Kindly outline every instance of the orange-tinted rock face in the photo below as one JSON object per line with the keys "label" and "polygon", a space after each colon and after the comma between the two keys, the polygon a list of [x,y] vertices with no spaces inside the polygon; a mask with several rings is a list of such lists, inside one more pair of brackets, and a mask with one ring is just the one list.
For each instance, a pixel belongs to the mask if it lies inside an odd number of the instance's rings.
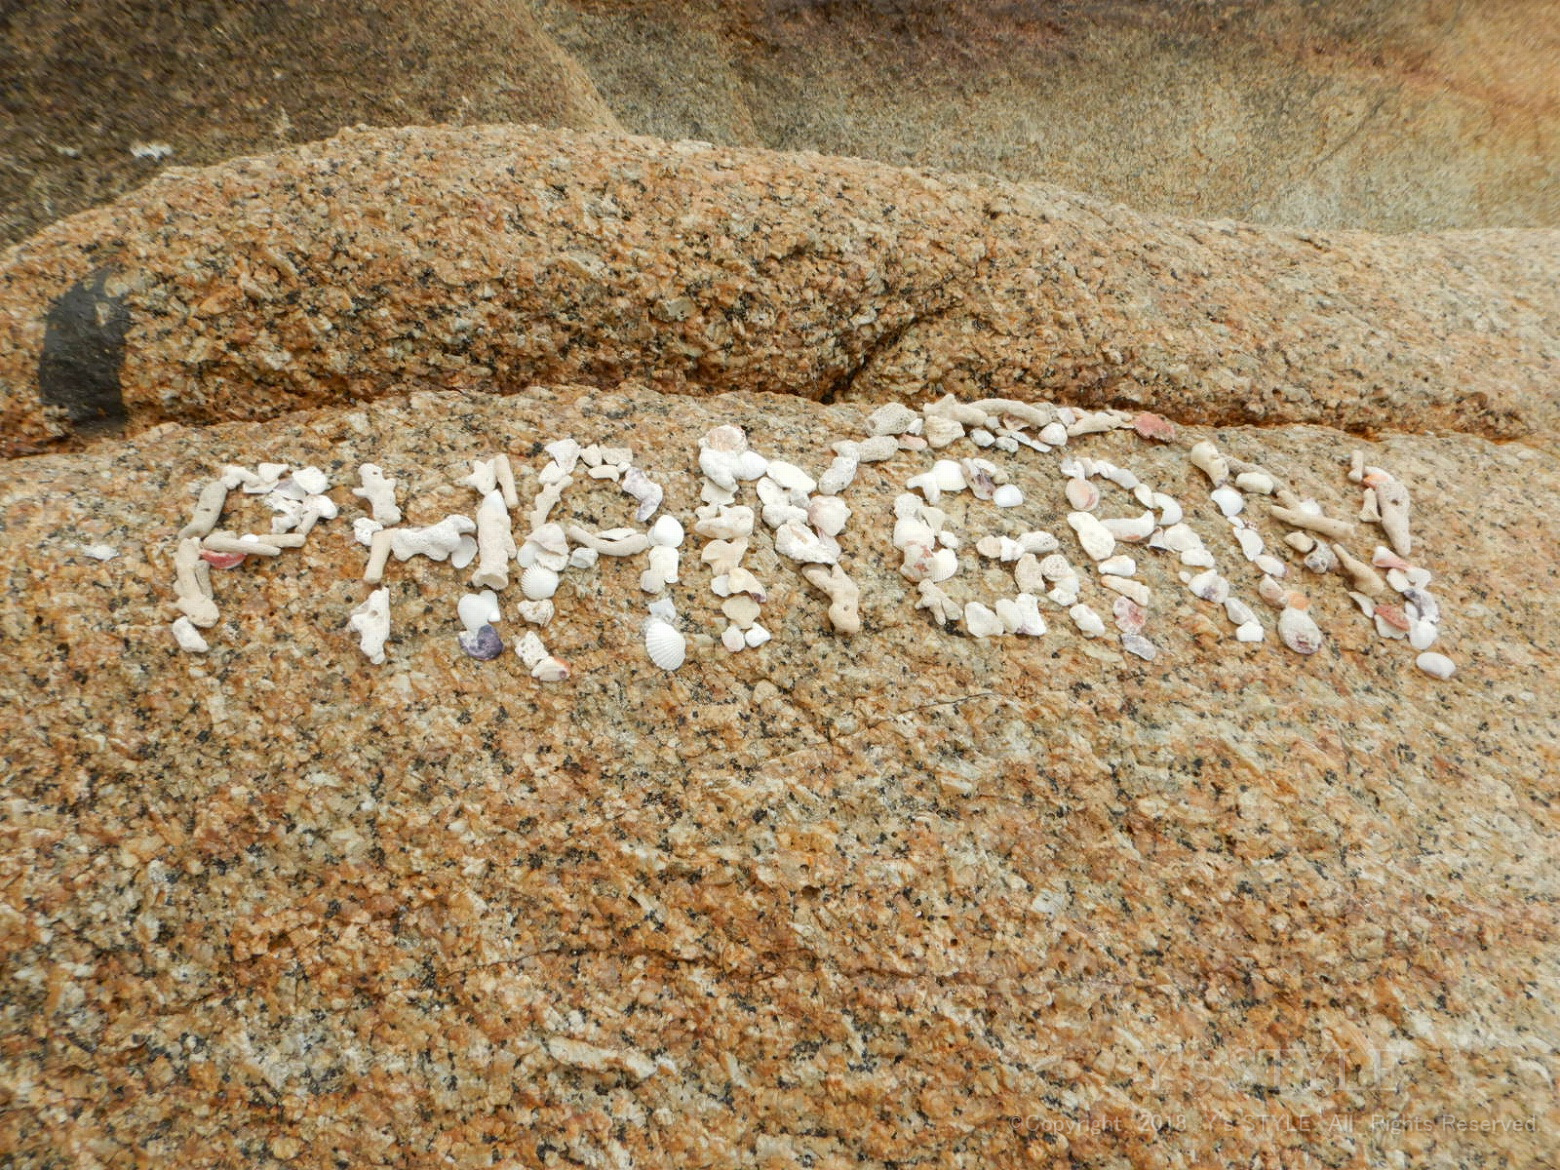
{"label": "orange-tinted rock face", "polygon": [[[1560,489],[1553,460],[1526,445],[1404,435],[1373,445],[1318,427],[1197,429],[1155,444],[1126,429],[1073,438],[1062,453],[981,451],[1025,496],[1014,509],[951,491],[939,503],[961,548],[951,602],[993,604],[1014,591],[1014,569],[976,551],[984,535],[1047,528],[1084,576],[1081,599],[1112,620],[1111,594],[1070,536],[1061,456],[1104,458],[1173,497],[1267,633],[1253,645],[1178,578],[1175,554],[1130,544],[1149,605],[1113,615],[1156,647],[1149,661],[1113,630],[1091,640],[1046,596],[1044,635],[978,637],[921,609],[892,543],[897,495],[937,459],[975,456],[971,438],[863,464],[847,489],[842,565],[859,588],[861,630],[846,637],[762,522],[742,562],[764,583],[765,644],[733,653],[717,639],[728,619],[694,530],[699,440],[718,424],[740,424],[753,448],[819,477],[835,440],[864,437],[866,409],[755,395],[704,398],[560,387],[514,398],[434,393],[263,423],[184,428],[10,464],[1,492],[5,824],[0,1068],[14,1085],[6,1145],[23,1167],[86,1148],[105,1163],[135,1149],[186,1166],[286,1155],[294,1165],[477,1163],[496,1148],[520,1165],[547,1165],[549,1148],[649,1165],[758,1163],[1012,1165],[1046,1154],[1188,1166],[1259,1159],[1377,1165],[1408,1149],[1418,1165],[1455,1167],[1492,1153],[1533,1165],[1553,1146],[1555,1058],[1530,1038],[1555,1035],[1556,897],[1557,653],[1551,606],[1557,512],[1531,503]],[[349,491],[361,462],[382,465],[412,526],[476,508],[469,460],[509,452],[524,514],[562,437],[631,450],[689,529],[673,601],[688,653],[673,674],[646,657],[640,556],[565,572],[545,628],[521,621],[517,587],[501,590],[505,644],[537,630],[569,677],[540,682],[512,649],[482,661],[461,647],[458,604],[477,565],[392,560],[379,587],[360,580],[367,553],[347,532],[368,506]],[[1415,561],[1432,569],[1451,679],[1435,679],[1355,609],[1343,577],[1306,571],[1256,494],[1246,504],[1324,637],[1316,654],[1287,650],[1187,447],[1201,439],[1263,467],[1340,518],[1359,507],[1347,457],[1355,446],[1414,493]],[[212,575],[220,618],[191,655],[172,636],[175,536],[223,464],[318,466],[342,512],[293,548]],[[597,529],[635,521],[619,485],[580,475],[553,518]],[[348,619],[376,587],[388,591],[389,639],[372,665]],[[234,492],[221,522],[242,532],[270,517],[257,496]],[[1136,513],[1126,490],[1101,478],[1102,516]]]}
{"label": "orange-tinted rock face", "polygon": [[[901,170],[862,162],[508,128],[359,132],[292,152],[169,177],[114,206],[60,224],[0,258],[0,419],[12,444],[56,441],[118,409],[133,426],[267,416],[423,386],[511,393],[534,381],[641,382],[693,395],[751,389],[828,400],[998,394],[1160,410],[1184,421],[1314,422],[1359,431],[1442,428],[1506,439],[1553,431],[1559,285],[1553,231],[1406,236],[1331,235],[1150,217],[1052,189]],[[60,308],[96,297],[123,333],[93,323],[85,349],[57,341],[64,327],[86,328]],[[48,355],[79,348],[92,392],[63,395]]]}

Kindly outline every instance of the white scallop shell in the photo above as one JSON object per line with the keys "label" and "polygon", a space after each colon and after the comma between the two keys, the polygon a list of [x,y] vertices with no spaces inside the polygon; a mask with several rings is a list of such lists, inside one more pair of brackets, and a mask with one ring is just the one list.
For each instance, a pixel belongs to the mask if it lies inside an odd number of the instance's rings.
{"label": "white scallop shell", "polygon": [[553,597],[559,584],[559,573],[536,563],[525,570],[521,578],[521,588],[527,598],[533,600],[543,600]]}
{"label": "white scallop shell", "polygon": [[659,668],[669,672],[677,670],[686,659],[686,640],[680,632],[663,620],[651,619],[645,623],[644,634],[646,649],[651,661]]}

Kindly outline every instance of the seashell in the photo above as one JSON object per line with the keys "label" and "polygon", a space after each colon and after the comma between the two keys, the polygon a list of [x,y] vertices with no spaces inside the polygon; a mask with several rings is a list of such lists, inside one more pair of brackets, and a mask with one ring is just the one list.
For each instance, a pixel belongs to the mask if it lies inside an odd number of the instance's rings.
{"label": "seashell", "polygon": [[935,621],[944,626],[962,619],[963,607],[954,601],[933,582],[924,579],[918,583],[919,599],[916,604],[916,608],[929,610]]}
{"label": "seashell", "polygon": [[1121,637],[1121,643],[1124,650],[1147,661],[1152,661],[1157,657],[1159,652],[1157,646],[1139,633],[1124,633]]}
{"label": "seashell", "polygon": [[807,510],[807,519],[822,534],[833,537],[838,536],[843,530],[851,514],[851,508],[839,497],[819,495],[812,498]]}
{"label": "seashell", "polygon": [[529,600],[544,600],[554,596],[560,580],[558,572],[538,564],[525,569],[521,577],[521,590]]}
{"label": "seashell", "polygon": [[1080,579],[1074,576],[1060,578],[1046,596],[1056,604],[1064,608],[1069,607],[1077,603],[1081,585]]}
{"label": "seashell", "polygon": [[1375,602],[1371,597],[1363,593],[1351,590],[1348,595],[1367,618],[1373,618],[1375,609]]}
{"label": "seashell", "polygon": [[1396,569],[1406,571],[1412,567],[1410,562],[1383,546],[1377,544],[1372,559],[1372,565],[1377,568],[1384,569]]}
{"label": "seashell", "polygon": [[[982,448],[989,448],[999,443],[998,437],[984,428],[976,428],[969,432],[969,437],[976,446]],[[932,420],[928,420],[928,445],[936,449],[949,444],[945,442],[939,443],[932,435]],[[962,437],[963,432],[961,424],[953,424],[960,426],[959,434],[953,438]]]}
{"label": "seashell", "polygon": [[565,567],[585,570],[592,568],[597,564],[600,555],[595,549],[582,547],[570,551]]}
{"label": "seashell", "polygon": [[1224,604],[1226,615],[1233,624],[1240,625],[1257,620],[1257,616],[1249,605],[1235,597],[1230,596],[1225,599]]}
{"label": "seashell", "polygon": [[937,484],[935,475],[930,470],[920,475],[915,476],[907,480],[905,485],[908,489],[921,491],[926,502],[930,504],[935,504],[941,500],[941,490]]}
{"label": "seashell", "polygon": [[1260,571],[1269,576],[1280,579],[1287,576],[1287,564],[1268,554],[1264,554],[1254,558],[1252,562]]}
{"label": "seashell", "polygon": [[1132,491],[1141,486],[1141,482],[1135,473],[1125,468],[1110,464],[1103,464],[1100,468],[1101,472],[1112,482],[1125,490]]}
{"label": "seashell", "polygon": [[1356,558],[1341,544],[1333,544],[1332,551],[1356,590],[1370,594],[1378,594],[1385,591],[1387,585],[1373,568]]}
{"label": "seashell", "polygon": [[366,600],[352,611],[347,624],[349,629],[359,634],[361,651],[375,664],[383,664],[385,660],[384,646],[390,631],[389,592],[388,588],[381,588],[372,592]]}
{"label": "seashell", "polygon": [[760,614],[760,604],[747,594],[742,593],[732,595],[721,604],[721,611],[731,623],[741,629],[747,629],[757,621]]}
{"label": "seashell", "polygon": [[772,503],[764,506],[762,510],[762,518],[766,526],[775,531],[789,522],[804,525],[808,524],[808,514],[805,509],[789,503]]}
{"label": "seashell", "polygon": [[1027,592],[1022,592],[1014,599],[1013,604],[1018,616],[1017,623],[1012,631],[1018,635],[1034,637],[1043,636],[1047,631],[1047,626],[1039,610],[1036,596]]}
{"label": "seashell", "polygon": [[1401,591],[1406,601],[1416,606],[1425,620],[1433,624],[1439,624],[1441,620],[1441,612],[1438,600],[1434,595],[1427,590],[1419,587],[1409,586]]}
{"label": "seashell", "polygon": [[1099,490],[1086,479],[1081,477],[1075,477],[1068,480],[1065,492],[1069,504],[1075,511],[1092,512],[1098,505],[1100,498]]}
{"label": "seashell", "polygon": [[171,625],[171,630],[180,649],[188,653],[206,653],[211,648],[188,616],[180,616]]}
{"label": "seashell", "polygon": [[1010,508],[1020,506],[1025,500],[1022,492],[1016,485],[1006,484],[996,487],[991,499],[997,508]]}
{"label": "seashell", "polygon": [[504,647],[501,639],[493,625],[484,623],[475,631],[464,631],[457,635],[459,643],[468,656],[483,661],[495,659],[503,652]]}
{"label": "seashell", "polygon": [[1373,614],[1379,623],[1383,623],[1400,634],[1406,634],[1412,626],[1409,619],[1400,606],[1387,604],[1376,604]]}
{"label": "seashell", "polygon": [[694,526],[694,531],[702,536],[729,540],[749,536],[753,531],[755,516],[753,510],[746,505],[719,506],[714,514],[698,520]]}
{"label": "seashell", "polygon": [[1309,553],[1316,546],[1317,542],[1313,536],[1303,531],[1291,531],[1285,535],[1284,540],[1289,547],[1302,554]]}
{"label": "seashell", "polygon": [[1086,604],[1079,603],[1071,606],[1068,612],[1076,627],[1087,637],[1091,638],[1098,637],[1104,634],[1106,629],[1104,622],[1096,612]]}
{"label": "seashell", "polygon": [[1433,623],[1422,618],[1412,621],[1408,639],[1412,648],[1418,651],[1428,650],[1438,638],[1438,627]]}
{"label": "seashell", "polygon": [[1256,471],[1247,471],[1236,476],[1235,485],[1240,491],[1263,495],[1269,495],[1273,493],[1276,487],[1275,481],[1267,473]]}
{"label": "seashell", "polygon": [[1446,679],[1452,676],[1456,668],[1452,660],[1444,655],[1432,651],[1428,651],[1418,655],[1415,661],[1418,668],[1425,673],[1439,679]]}
{"label": "seashell", "polygon": [[711,566],[711,572],[717,576],[727,574],[739,564],[748,547],[748,543],[744,538],[730,541],[714,540],[707,543],[701,553],[701,561]]}
{"label": "seashell", "polygon": [[1319,651],[1324,636],[1305,608],[1289,604],[1282,610],[1278,624],[1280,638],[1288,648],[1298,653],[1308,655]]}
{"label": "seashell", "polygon": [[1304,559],[1303,563],[1308,570],[1317,574],[1326,574],[1337,568],[1339,563],[1338,557],[1327,545],[1319,543]]}
{"label": "seashell", "polygon": [[760,581],[748,570],[739,566],[734,568],[728,573],[715,577],[711,583],[712,590],[718,596],[725,597],[740,593],[747,593],[763,604],[767,599],[767,591]]}
{"label": "seashell", "polygon": [[746,648],[746,643],[742,629],[734,625],[728,625],[721,635],[721,642],[724,648],[733,653],[737,653]]}
{"label": "seashell", "polygon": [[831,496],[838,495],[853,483],[858,468],[859,460],[855,455],[839,454],[818,480],[818,491],[820,495]]}
{"label": "seashell", "polygon": [[1270,509],[1271,515],[1280,521],[1296,528],[1309,530],[1336,542],[1346,539],[1354,532],[1355,524],[1306,511],[1302,509],[1275,506]]}
{"label": "seashell", "polygon": [[768,642],[772,638],[772,634],[763,626],[756,623],[744,632],[744,638],[746,645],[750,648],[756,648]]}
{"label": "seashell", "polygon": [[669,514],[664,514],[649,528],[649,538],[652,546],[675,548],[681,545],[685,535],[683,527],[677,519]]}
{"label": "seashell", "polygon": [[475,633],[483,626],[501,620],[501,613],[496,594],[491,590],[485,590],[479,594],[464,594],[458,604],[458,616],[464,630],[469,633]]}
{"label": "seashell", "polygon": [[522,661],[528,670],[533,669],[541,662],[548,657],[548,651],[541,639],[532,631],[527,631],[515,645],[515,653]]}
{"label": "seashell", "polygon": [[1281,608],[1286,604],[1290,591],[1273,578],[1265,575],[1259,583],[1258,590],[1259,596],[1270,605]]}
{"label": "seashell", "polygon": [[[965,426],[956,420],[939,416],[932,416],[924,419],[923,434],[929,446],[934,449],[946,447],[966,435]],[[978,446],[989,446],[994,440],[994,436],[983,429],[977,429],[971,436]],[[982,443],[983,434],[986,441]]]}
{"label": "seashell", "polygon": [[199,554],[201,560],[218,569],[230,569],[244,562],[247,554],[240,552],[226,552],[207,549],[202,549]]}
{"label": "seashell", "polygon": [[1142,439],[1168,443],[1175,441],[1178,432],[1174,423],[1160,415],[1148,412],[1144,412],[1135,416],[1132,421],[1132,427]]}
{"label": "seashell", "polygon": [[1235,535],[1243,553],[1248,561],[1253,561],[1265,551],[1265,545],[1260,535],[1253,528],[1247,527],[1235,530]]}
{"label": "seashell", "polygon": [[1119,630],[1123,633],[1135,634],[1140,632],[1146,623],[1147,615],[1143,607],[1129,596],[1118,596],[1113,603],[1113,615]]}
{"label": "seashell", "polygon": [[903,562],[899,571],[907,580],[916,583],[929,579],[933,567],[934,547],[930,544],[911,542],[903,548]]}
{"label": "seashell", "polygon": [[811,495],[817,490],[817,482],[798,467],[790,463],[779,460],[769,460],[764,474],[771,480],[787,491],[797,493],[803,497]]}
{"label": "seashell", "polygon": [[1240,624],[1235,631],[1235,640],[1246,643],[1257,643],[1263,641],[1265,637],[1265,630],[1258,621],[1252,620]]}
{"label": "seashell", "polygon": [[1088,512],[1076,511],[1068,514],[1067,521],[1074,530],[1085,552],[1092,560],[1099,561],[1108,558],[1114,551],[1116,539],[1112,532]]}
{"label": "seashell", "polygon": [[1189,458],[1193,465],[1203,472],[1209,479],[1214,487],[1222,486],[1229,478],[1229,470],[1227,462],[1212,443],[1203,439],[1192,446],[1189,453]]}
{"label": "seashell", "polygon": [[798,562],[832,564],[838,561],[837,545],[833,548],[815,532],[800,522],[790,521],[780,526],[775,534],[775,549],[781,555]]}
{"label": "seashell", "polygon": [[1160,511],[1160,524],[1167,527],[1180,524],[1184,518],[1183,509],[1176,499],[1164,493],[1157,492],[1153,494],[1153,506]]}
{"label": "seashell", "polygon": [[473,460],[470,464],[472,470],[469,475],[459,480],[459,484],[472,487],[479,496],[484,496],[497,489],[497,468],[490,460]]}
{"label": "seashell", "polygon": [[1155,508],[1154,498],[1156,494],[1147,484],[1140,484],[1131,491],[1134,498],[1142,507]]}
{"label": "seashell", "polygon": [[1015,580],[1022,592],[1039,595],[1045,591],[1045,577],[1039,560],[1032,554],[1026,554],[1017,561],[1014,570]]}
{"label": "seashell", "polygon": [[523,620],[530,624],[538,626],[545,626],[555,615],[555,603],[549,599],[534,601],[529,600],[518,603],[517,610]]}
{"label": "seashell", "polygon": [[1099,573],[1120,577],[1134,577],[1136,569],[1136,563],[1132,557],[1124,555],[1115,555],[1100,562],[1097,566]]}
{"label": "seashell", "polygon": [[935,583],[939,583],[952,577],[958,572],[958,561],[956,552],[948,548],[942,548],[932,554],[929,579]]}
{"label": "seashell", "polygon": [[1152,594],[1147,585],[1137,580],[1109,575],[1101,575],[1100,584],[1115,593],[1131,598],[1140,605],[1148,605]]}
{"label": "seashell", "polygon": [[659,668],[669,672],[677,670],[684,662],[686,657],[686,641],[682,633],[667,622],[658,618],[652,618],[646,621],[644,628],[644,639],[647,652],[652,662]]}
{"label": "seashell", "polygon": [[1394,551],[1401,557],[1408,557],[1413,549],[1410,531],[1410,499],[1406,487],[1385,473],[1374,473],[1365,475],[1364,482],[1374,490],[1380,517],[1379,523],[1385,532]]}
{"label": "seashell", "polygon": [[1036,530],[1021,534],[1018,538],[1019,545],[1024,553],[1044,554],[1055,552],[1059,547],[1059,542],[1055,536],[1048,531]]}
{"label": "seashell", "polygon": [[866,422],[868,434],[874,436],[894,436],[906,433],[919,417],[915,411],[902,403],[893,402],[883,405],[868,415]]}
{"label": "seashell", "polygon": [[1164,529],[1161,538],[1165,547],[1169,550],[1182,553],[1202,547],[1201,537],[1185,523],[1178,523]]}
{"label": "seashell", "polygon": [[965,489],[968,485],[964,469],[959,462],[951,460],[938,460],[933,466],[930,473],[939,491],[954,493]]}
{"label": "seashell", "polygon": [[1110,517],[1098,521],[1117,541],[1138,542],[1145,540],[1153,533],[1157,526],[1154,514],[1147,511],[1137,518],[1125,517]]}
{"label": "seashell", "polygon": [[557,682],[566,680],[571,675],[571,669],[566,662],[553,656],[549,655],[536,664],[531,671],[532,677],[542,682]]}
{"label": "seashell", "polygon": [[1187,582],[1188,588],[1194,595],[1203,600],[1222,605],[1228,599],[1230,587],[1228,581],[1211,568],[1194,576]]}
{"label": "seashell", "polygon": [[700,498],[701,502],[708,505],[728,505],[733,503],[736,497],[736,489],[728,490],[719,487],[707,479],[701,483]]}
{"label": "seashell", "polygon": [[1204,547],[1199,547],[1187,550],[1179,555],[1180,562],[1185,566],[1204,569],[1213,568],[1215,564],[1212,554]]}
{"label": "seashell", "polygon": [[635,517],[636,521],[642,523],[648,521],[660,506],[664,498],[664,489],[639,468],[631,467],[623,475],[620,488],[638,501]]}
{"label": "seashell", "polygon": [[1215,489],[1210,493],[1210,497],[1225,517],[1232,517],[1237,515],[1243,510],[1245,503],[1244,495],[1233,487],[1223,486]]}
{"label": "seashell", "polygon": [[853,446],[854,454],[860,463],[882,462],[896,455],[899,449],[897,441],[893,436],[875,436],[856,442]]}
{"label": "seashell", "polygon": [[[966,486],[976,498],[985,501],[992,500],[997,489],[997,469],[987,461],[977,458],[959,460]],[[957,490],[945,487],[944,490]]]}
{"label": "seashell", "polygon": [[1051,422],[1042,427],[1038,436],[1041,442],[1053,447],[1061,447],[1066,445],[1069,436],[1067,428],[1062,422]]}
{"label": "seashell", "polygon": [[544,447],[544,451],[559,465],[565,475],[572,473],[578,461],[581,450],[580,444],[572,438],[566,437],[548,444]]}
{"label": "seashell", "polygon": [[985,605],[978,602],[971,602],[964,607],[963,616],[966,627],[971,636],[978,638],[994,637],[1006,632],[1005,625],[998,615]]}
{"label": "seashell", "polygon": [[1075,571],[1064,555],[1057,553],[1049,555],[1039,562],[1039,567],[1044,577],[1049,580],[1057,580],[1076,575]]}

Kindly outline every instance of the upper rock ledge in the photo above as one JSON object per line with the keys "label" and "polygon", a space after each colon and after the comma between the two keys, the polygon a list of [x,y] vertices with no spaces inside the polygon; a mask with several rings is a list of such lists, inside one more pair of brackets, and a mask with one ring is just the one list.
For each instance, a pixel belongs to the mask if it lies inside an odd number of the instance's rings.
{"label": "upper rock ledge", "polygon": [[1049,188],[889,167],[856,160],[510,127],[352,132],[281,154],[174,172],[114,205],[64,220],[0,256],[0,434],[12,455],[126,426],[259,418],[416,387],[516,391],[531,383],[646,381],[662,391],[702,394],[749,390],[868,401],[943,392],[1057,398],[1088,405],[1146,405],[1189,422],[1312,422],[1358,431],[1454,429],[1506,440],[1556,432],[1553,386],[1560,353],[1560,231],[1497,231],[1415,236],[1311,233],[1154,217]]}

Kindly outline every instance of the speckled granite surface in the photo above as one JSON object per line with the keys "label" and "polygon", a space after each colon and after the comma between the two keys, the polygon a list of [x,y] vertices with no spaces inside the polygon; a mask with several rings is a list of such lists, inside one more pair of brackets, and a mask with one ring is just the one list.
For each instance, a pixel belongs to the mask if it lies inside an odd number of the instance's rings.
{"label": "speckled granite surface", "polygon": [[778,391],[823,400],[989,391],[1152,408],[1208,423],[1303,421],[1351,429],[1458,430],[1502,439],[1555,433],[1560,337],[1560,236],[1550,230],[1389,237],[1308,233],[1151,217],[1056,190],[896,169],[860,161],[510,128],[354,133],[278,155],[167,175],[115,205],[65,220],[0,256],[0,433],[12,454],[67,435],[80,423],[232,420],[377,396],[395,387],[514,391],[533,381],[610,384],[632,377],[671,392]]}
{"label": "speckled granite surface", "polygon": [[[1328,644],[1312,658],[1234,643],[1208,607],[1168,587],[1152,618],[1163,652],[1152,664],[1085,641],[1056,613],[1044,638],[980,641],[943,632],[912,607],[887,535],[891,497],[925,454],[862,467],[843,544],[863,593],[864,630],[850,640],[827,634],[823,602],[759,540],[751,562],[771,583],[771,644],[733,656],[696,637],[677,675],[654,671],[637,646],[637,564],[568,579],[548,638],[576,667],[566,684],[536,684],[510,655],[482,664],[460,654],[453,608],[466,574],[419,559],[389,569],[396,625],[384,666],[367,665],[343,623],[364,594],[348,472],[367,459],[404,478],[412,523],[470,504],[464,460],[504,449],[534,488],[538,443],[564,435],[633,442],[681,516],[696,502],[695,441],[713,422],[744,422],[758,446],[818,473],[826,440],[855,433],[865,410],[776,397],[672,397],[630,388],[418,396],[203,430],[171,425],[124,442],[0,464],[5,810],[0,827],[0,1147],[12,1165],[1098,1166],[1542,1166],[1560,1142],[1557,682],[1554,607],[1560,465],[1540,448],[1465,437],[1389,437],[1367,454],[1407,482],[1459,674],[1440,682],[1416,672],[1404,644],[1378,641],[1336,584],[1312,592]],[[223,619],[205,657],[180,654],[169,634],[173,543],[200,483],[224,462],[312,462],[332,473],[343,512],[297,551],[217,575]],[[1355,442],[1321,427],[1220,430],[1222,445],[1281,471],[1341,515],[1355,499],[1339,464]],[[1180,453],[1118,433],[1089,441],[1190,501],[1195,527],[1219,524]],[[706,569],[690,556],[675,596],[692,635],[719,632]],[[1034,460],[1011,459],[1030,522],[1056,526],[1062,508]],[[581,517],[609,523],[622,504],[581,495]]]}

